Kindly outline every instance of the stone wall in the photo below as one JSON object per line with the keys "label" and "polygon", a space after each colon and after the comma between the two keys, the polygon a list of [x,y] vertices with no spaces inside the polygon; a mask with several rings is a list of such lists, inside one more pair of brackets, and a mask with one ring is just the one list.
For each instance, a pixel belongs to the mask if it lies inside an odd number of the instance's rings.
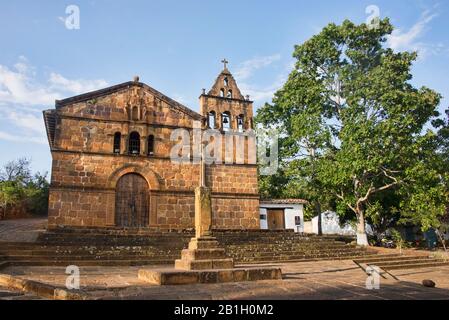
{"label": "stone wall", "polygon": [[[93,154],[54,151],[52,177],[49,206],[49,225],[92,226],[115,226],[115,187],[119,178],[128,173],[138,173],[147,180],[150,191],[150,209],[149,216],[150,226],[166,229],[179,229],[194,228],[194,189],[199,183],[199,164],[174,164],[169,159],[151,158],[140,156],[133,156]],[[221,228],[259,228],[257,167],[248,165],[209,165],[206,169],[208,185],[212,188],[214,225]]]}

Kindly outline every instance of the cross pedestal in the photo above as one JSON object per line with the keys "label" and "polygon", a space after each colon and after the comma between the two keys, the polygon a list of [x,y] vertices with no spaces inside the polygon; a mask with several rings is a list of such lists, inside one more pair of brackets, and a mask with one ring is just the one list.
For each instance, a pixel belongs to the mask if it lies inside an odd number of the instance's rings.
{"label": "cross pedestal", "polygon": [[209,187],[199,187],[195,189],[195,226],[196,236],[192,238],[187,249],[182,250],[181,259],[175,261],[175,269],[190,270],[232,269],[234,265],[233,259],[226,256],[225,249],[220,247],[218,241],[212,235],[211,229],[212,223],[211,196]]}

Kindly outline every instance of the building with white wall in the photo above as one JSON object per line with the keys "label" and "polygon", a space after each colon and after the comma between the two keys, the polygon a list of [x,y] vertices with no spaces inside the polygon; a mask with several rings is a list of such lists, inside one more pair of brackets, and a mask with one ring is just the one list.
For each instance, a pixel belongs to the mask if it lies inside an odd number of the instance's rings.
{"label": "building with white wall", "polygon": [[282,230],[291,229],[302,234],[304,231],[304,206],[308,201],[301,199],[271,199],[269,200],[260,200],[260,228],[264,230]]}
{"label": "building with white wall", "polygon": [[[321,214],[321,218],[322,233],[330,235],[339,235],[356,236],[356,226],[348,222],[341,225],[339,217],[337,213],[332,211],[326,211]],[[318,234],[318,216],[315,216],[312,220],[305,223],[304,233]],[[372,229],[367,223],[366,230],[368,234],[372,234]]]}

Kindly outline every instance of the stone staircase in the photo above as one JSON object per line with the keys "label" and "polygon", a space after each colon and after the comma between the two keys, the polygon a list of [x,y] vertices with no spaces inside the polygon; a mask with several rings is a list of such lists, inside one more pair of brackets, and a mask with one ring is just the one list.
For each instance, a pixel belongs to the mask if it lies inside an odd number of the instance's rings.
{"label": "stone staircase", "polygon": [[[0,242],[0,267],[10,265],[42,265],[65,266],[69,265],[88,266],[100,265],[107,266],[155,265],[162,265],[173,264],[175,260],[180,258],[182,249],[187,248],[188,243],[193,236],[193,232],[159,232],[144,230],[135,231],[90,229],[65,229],[56,231],[49,231],[41,234],[35,243]],[[348,243],[348,239],[331,237],[303,236],[290,231],[225,231],[215,230],[214,235],[225,249],[228,256],[234,259],[236,264],[256,264],[265,263],[341,259],[372,258],[376,256],[375,252],[370,249],[360,248]]]}
{"label": "stone staircase", "polygon": [[34,294],[12,289],[10,288],[0,286],[0,300],[42,300],[42,298]]}
{"label": "stone staircase", "polygon": [[394,270],[407,269],[417,269],[434,267],[445,266],[449,266],[449,261],[428,256],[418,255],[404,255],[397,253],[399,254],[394,254],[380,255],[373,257],[366,257],[354,259],[354,262],[358,264],[365,269],[369,266],[376,266],[386,271]]}

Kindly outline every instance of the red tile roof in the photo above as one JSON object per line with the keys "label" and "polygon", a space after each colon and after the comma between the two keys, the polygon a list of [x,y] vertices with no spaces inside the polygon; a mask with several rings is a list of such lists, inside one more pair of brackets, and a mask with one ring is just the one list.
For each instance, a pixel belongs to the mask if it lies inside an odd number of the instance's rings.
{"label": "red tile roof", "polygon": [[301,199],[264,199],[260,200],[260,203],[265,204],[307,204],[308,202],[307,200]]}

